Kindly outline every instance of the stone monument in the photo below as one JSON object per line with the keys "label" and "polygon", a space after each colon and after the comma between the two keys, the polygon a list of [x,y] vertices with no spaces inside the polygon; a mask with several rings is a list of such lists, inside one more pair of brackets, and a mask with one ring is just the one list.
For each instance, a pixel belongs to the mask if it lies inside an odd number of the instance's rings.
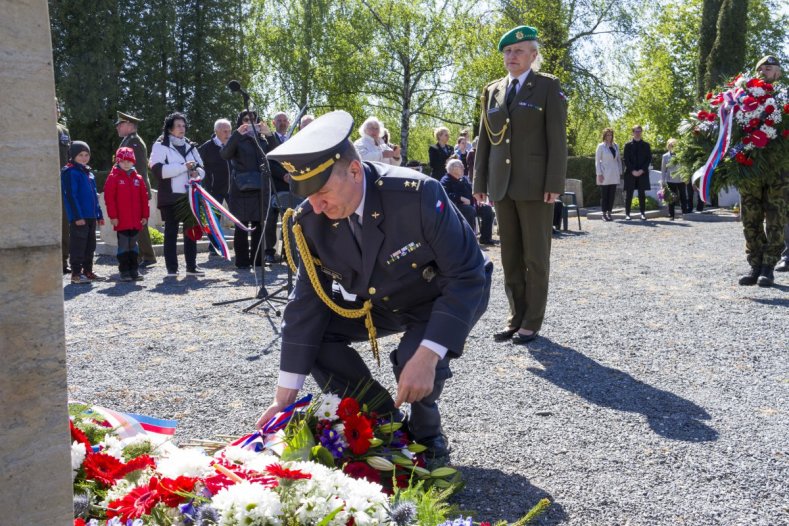
{"label": "stone monument", "polygon": [[0,524],[40,524],[63,526],[73,524],[70,452],[67,409],[67,387],[62,278],[59,171],[52,51],[47,0],[3,0],[0,9],[0,183],[0,206],[3,211],[3,234],[0,239],[0,355],[3,359],[0,376],[0,509],[4,509]]}

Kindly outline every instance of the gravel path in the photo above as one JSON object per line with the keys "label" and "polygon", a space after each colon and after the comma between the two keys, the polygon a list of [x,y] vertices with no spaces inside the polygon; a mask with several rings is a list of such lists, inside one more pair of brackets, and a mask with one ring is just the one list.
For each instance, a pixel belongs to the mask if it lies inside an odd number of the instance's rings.
{"label": "gravel path", "polygon": [[[456,361],[442,401],[446,432],[454,448],[453,463],[463,471],[468,485],[455,501],[465,509],[477,511],[479,519],[515,519],[545,495],[555,503],[539,524],[598,525],[789,525],[789,275],[778,274],[775,288],[738,287],[735,278],[746,268],[740,223],[655,220],[607,223],[583,220],[583,229],[554,240],[550,297],[542,337],[527,347],[494,343],[490,334],[504,323],[507,310],[500,267],[496,271],[489,309],[472,333],[463,359]],[[163,262],[149,271],[141,285],[111,282],[85,287],[64,283],[70,397],[123,410],[179,420],[177,438],[203,438],[249,431],[274,390],[277,375],[279,318],[258,308],[242,313],[250,301],[215,307],[211,303],[255,295],[253,274],[201,253],[197,262],[208,270],[205,278],[164,279]],[[270,290],[284,283],[284,266],[276,266],[266,279]],[[114,259],[103,257],[95,271],[117,276]],[[374,374],[393,387],[391,369],[384,366]],[[392,337],[382,340],[382,352],[396,345]],[[498,246],[488,251],[497,260]]]}

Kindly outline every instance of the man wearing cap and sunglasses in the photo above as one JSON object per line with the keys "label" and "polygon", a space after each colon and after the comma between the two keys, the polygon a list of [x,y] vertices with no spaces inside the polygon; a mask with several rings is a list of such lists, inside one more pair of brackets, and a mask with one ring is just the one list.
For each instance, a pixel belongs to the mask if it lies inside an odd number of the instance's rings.
{"label": "man wearing cap and sunglasses", "polygon": [[[779,271],[786,268],[786,263],[781,264],[782,256],[789,257],[789,247],[786,243],[788,233],[787,222],[789,215],[789,171],[786,166],[771,166],[761,173],[748,184],[743,184],[738,188],[741,196],[742,208],[741,215],[746,246],[747,259],[751,268],[749,272],[740,277],[739,284],[745,286],[758,285],[764,287],[772,286],[774,282],[774,266]],[[764,56],[756,65],[756,74],[775,86],[781,75],[780,63],[775,56]]]}
{"label": "man wearing cap and sunglasses", "polygon": [[[257,422],[260,428],[295,399],[309,373],[324,391],[350,396],[369,381],[370,385],[361,401],[382,400],[373,410],[400,419],[399,407],[410,402],[408,430],[413,439],[427,447],[428,464],[436,467],[449,461],[449,448],[441,427],[438,401],[446,379],[450,377],[449,361],[461,355],[468,334],[487,307],[493,265],[482,254],[473,232],[436,181],[408,169],[374,162],[363,162],[348,138],[353,128],[353,118],[342,110],[323,115],[288,141],[269,153],[269,158],[279,161],[290,174],[291,192],[308,198],[293,212],[293,232],[301,259],[293,293],[283,315],[280,373],[274,401]],[[362,357],[350,345],[368,339],[377,358],[377,336],[402,333],[398,346],[389,355],[398,384],[395,400],[372,376]]]}
{"label": "man wearing cap and sunglasses", "polygon": [[[135,158],[135,169],[144,182],[150,199],[151,193],[151,186],[148,174],[148,155],[147,146],[137,133],[137,128],[142,119],[118,111],[115,124],[117,133],[122,140],[118,148],[128,147],[133,150]],[[140,251],[139,266],[143,268],[154,265],[157,261],[148,230],[147,225],[140,231],[138,242]]]}

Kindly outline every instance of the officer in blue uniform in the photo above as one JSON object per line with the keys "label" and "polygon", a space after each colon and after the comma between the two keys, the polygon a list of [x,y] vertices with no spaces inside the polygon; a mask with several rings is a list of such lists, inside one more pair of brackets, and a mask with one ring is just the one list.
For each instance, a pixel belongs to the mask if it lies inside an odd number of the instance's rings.
{"label": "officer in blue uniform", "polygon": [[[448,462],[449,449],[441,428],[438,401],[446,379],[450,377],[450,360],[461,356],[468,333],[487,308],[493,265],[485,258],[471,229],[449,200],[439,182],[409,169],[361,160],[349,139],[354,119],[344,111],[334,111],[315,120],[310,126],[268,154],[290,172],[291,192],[308,197],[296,210],[292,219],[302,233],[310,254],[302,252],[294,290],[283,314],[280,371],[275,400],[259,419],[258,427],[295,400],[307,374],[311,374],[324,391],[340,394],[351,394],[366,382],[372,383],[362,400],[384,400],[376,411],[398,415],[402,403],[410,403],[408,427],[413,439],[428,447],[428,458],[433,466]],[[389,355],[398,384],[396,398],[372,378],[369,368],[350,343],[366,341],[370,335],[364,320],[372,321],[378,336],[402,332],[398,346]],[[363,312],[366,307],[370,314],[349,319],[347,309]],[[314,264],[316,269],[311,279],[307,268]]]}

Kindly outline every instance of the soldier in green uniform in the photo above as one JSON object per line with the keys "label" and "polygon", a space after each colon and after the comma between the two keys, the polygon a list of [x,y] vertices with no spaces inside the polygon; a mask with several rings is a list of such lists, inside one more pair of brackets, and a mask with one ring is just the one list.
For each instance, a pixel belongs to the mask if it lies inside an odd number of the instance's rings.
{"label": "soldier in green uniform", "polygon": [[[774,166],[739,187],[742,205],[741,214],[746,245],[747,260],[751,268],[749,272],[739,278],[739,285],[758,285],[764,287],[768,287],[774,284],[774,267],[781,257],[781,253],[784,247],[784,231],[789,215],[789,173],[785,166]],[[778,88],[777,83],[781,73],[780,62],[773,56],[766,56],[757,63],[756,71],[764,80],[773,84]]]}
{"label": "soldier in green uniform", "polygon": [[[65,125],[60,122],[61,114],[59,104],[57,99],[55,99],[58,121],[56,124],[58,135],[59,161],[61,170],[68,162],[68,152],[71,145],[71,140],[69,131]],[[62,207],[62,250],[63,274],[68,274],[72,270],[68,267],[69,249],[69,223],[65,208],[65,204],[61,201]]]}
{"label": "soldier in green uniform", "polygon": [[[115,124],[118,135],[123,139],[118,147],[129,147],[133,149],[135,156],[135,168],[137,173],[141,175],[144,181],[150,199],[151,193],[151,184],[148,175],[148,154],[147,147],[143,140],[137,135],[137,126],[142,120],[133,116],[118,111]],[[141,230],[139,237],[140,259],[139,266],[143,268],[154,265],[157,261],[147,227]]]}
{"label": "soldier in green uniform", "polygon": [[556,78],[536,71],[532,67],[538,56],[537,29],[521,25],[501,37],[498,48],[501,52],[508,75],[485,86],[481,103],[481,121],[475,161],[473,189],[478,202],[484,202],[489,197],[494,202],[498,221],[506,292],[511,310],[504,329],[494,334],[494,340],[501,341],[512,340],[516,343],[528,343],[536,338],[543,322],[547,298],[554,203],[564,190],[567,156],[566,133],[567,106],[566,99]]}

